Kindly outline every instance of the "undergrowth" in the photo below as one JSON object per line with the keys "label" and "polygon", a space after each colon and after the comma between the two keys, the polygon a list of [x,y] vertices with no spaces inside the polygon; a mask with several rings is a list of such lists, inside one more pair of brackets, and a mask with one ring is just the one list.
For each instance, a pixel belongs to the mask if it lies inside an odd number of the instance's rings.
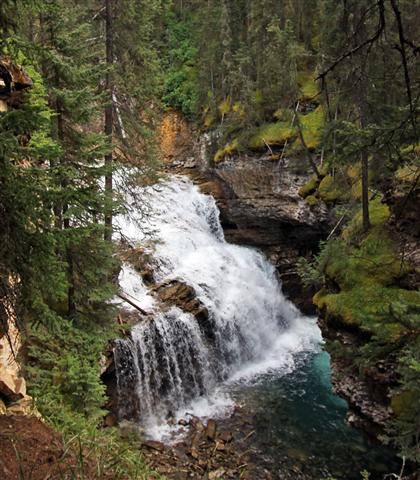
{"label": "undergrowth", "polygon": [[109,319],[98,323],[78,318],[55,324],[50,330],[42,326],[31,329],[27,334],[27,358],[25,375],[28,381],[29,393],[33,396],[37,409],[51,427],[61,433],[65,452],[61,461],[60,469],[65,479],[127,479],[150,480],[163,478],[152,473],[145,463],[140,450],[141,440],[135,428],[128,435],[117,428],[102,428],[101,423],[106,412],[103,407],[106,401],[105,387],[100,378],[101,372],[100,359],[109,339],[115,338],[121,334],[120,327]]}

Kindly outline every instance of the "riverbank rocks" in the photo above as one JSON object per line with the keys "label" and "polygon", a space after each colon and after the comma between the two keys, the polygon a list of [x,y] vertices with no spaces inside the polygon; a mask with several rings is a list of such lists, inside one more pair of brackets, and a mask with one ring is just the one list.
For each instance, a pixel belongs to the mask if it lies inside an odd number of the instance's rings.
{"label": "riverbank rocks", "polygon": [[217,425],[215,421],[211,419],[209,419],[207,423],[206,431],[206,435],[208,439],[213,440],[217,439],[216,438],[217,429]]}
{"label": "riverbank rocks", "polygon": [[336,342],[340,345],[341,355],[336,352],[331,356],[331,377],[334,393],[347,401],[349,408],[347,415],[348,423],[363,430],[374,440],[383,434],[387,423],[392,416],[391,399],[391,393],[398,383],[398,375],[395,363],[389,362],[385,366],[381,360],[365,369],[361,377],[359,368],[352,363],[352,352],[363,344],[364,340],[355,332],[347,331],[341,327],[328,325],[326,321],[321,318],[320,322],[324,338],[330,341]]}

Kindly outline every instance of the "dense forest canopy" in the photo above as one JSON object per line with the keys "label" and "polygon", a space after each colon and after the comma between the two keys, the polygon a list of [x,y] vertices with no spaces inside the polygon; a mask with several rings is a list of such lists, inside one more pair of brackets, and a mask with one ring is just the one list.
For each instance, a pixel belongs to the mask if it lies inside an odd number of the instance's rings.
{"label": "dense forest canopy", "polygon": [[[420,182],[419,131],[420,72],[419,0],[52,0],[2,0],[0,4],[0,329],[7,330],[8,304],[17,306],[17,322],[27,338],[26,373],[42,413],[62,429],[81,430],[87,421],[95,426],[103,414],[104,390],[98,375],[98,360],[107,340],[116,335],[115,308],[109,300],[115,295],[119,260],[112,239],[112,217],[125,208],[113,186],[112,176],[117,164],[133,164],[144,185],[159,177],[158,125],[161,114],[170,108],[182,112],[199,131],[212,134],[210,157],[213,166],[241,154],[265,155],[270,162],[291,159],[297,172],[309,172],[312,178],[300,193],[310,206],[322,201],[329,205],[340,222],[347,222],[347,233],[322,245],[318,256],[300,266],[305,282],[323,289],[315,303],[341,317],[353,309],[359,309],[364,330],[374,340],[357,354],[361,370],[368,360],[389,353],[399,358],[400,397],[413,399],[389,428],[388,436],[408,458],[419,462],[420,363],[418,291],[393,288],[407,268],[393,250],[390,231],[396,224],[408,226],[401,234],[418,239],[418,226],[403,222],[408,211],[416,210],[416,193]],[[354,300],[368,291],[382,303],[373,314]],[[357,251],[382,264],[374,273],[352,255]],[[332,283],[344,293],[333,297],[324,289]],[[377,325],[378,317],[391,324],[390,329]]]}

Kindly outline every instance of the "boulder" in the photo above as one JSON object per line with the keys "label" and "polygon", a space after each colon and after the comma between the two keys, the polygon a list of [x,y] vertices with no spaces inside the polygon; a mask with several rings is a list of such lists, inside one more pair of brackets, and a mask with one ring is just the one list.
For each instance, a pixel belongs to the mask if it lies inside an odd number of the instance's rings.
{"label": "boulder", "polygon": [[155,293],[161,301],[167,305],[174,305],[182,310],[195,316],[203,332],[209,340],[214,340],[214,331],[209,313],[207,309],[197,297],[194,288],[179,280],[172,280],[165,283],[157,285],[154,289]]}
{"label": "boulder", "polygon": [[25,397],[26,393],[26,383],[24,378],[16,376],[12,371],[0,366],[0,394],[9,401],[12,402],[19,400]]}

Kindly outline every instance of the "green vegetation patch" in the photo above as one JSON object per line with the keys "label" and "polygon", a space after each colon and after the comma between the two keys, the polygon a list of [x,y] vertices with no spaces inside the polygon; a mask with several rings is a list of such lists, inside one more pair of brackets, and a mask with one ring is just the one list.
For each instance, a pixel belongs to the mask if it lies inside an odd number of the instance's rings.
{"label": "green vegetation patch", "polygon": [[342,196],[342,192],[339,189],[336,183],[331,175],[326,175],[321,181],[318,188],[319,195],[322,200],[326,202],[334,202],[338,200]]}
{"label": "green vegetation patch", "polygon": [[299,189],[299,194],[302,198],[306,198],[308,196],[313,195],[316,191],[318,187],[319,183],[319,178],[315,175],[313,175],[308,182]]}
{"label": "green vegetation patch", "polygon": [[[315,150],[320,146],[323,134],[325,123],[325,113],[323,107],[320,105],[314,110],[306,115],[300,116],[300,120],[302,127],[302,131],[305,142],[307,146],[310,150]],[[299,139],[296,141],[300,143]]]}
{"label": "green vegetation patch", "polygon": [[304,101],[315,100],[320,93],[319,84],[315,81],[316,75],[312,73],[302,72],[297,75],[297,80],[299,88],[299,100]]}
{"label": "green vegetation patch", "polygon": [[349,327],[357,327],[368,333],[379,335],[384,339],[390,342],[397,339],[406,332],[406,328],[400,323],[396,322],[383,322],[383,316],[393,303],[403,301],[408,304],[420,305],[420,293],[403,289],[384,286],[373,281],[368,285],[365,281],[351,289],[336,294],[328,293],[324,290],[317,293],[314,297],[314,302],[324,313],[327,320],[335,320]]}
{"label": "green vegetation patch", "polygon": [[310,206],[314,206],[318,204],[318,200],[314,195],[310,195],[305,198],[306,203]]}
{"label": "green vegetation patch", "polygon": [[[384,223],[390,218],[390,210],[388,206],[382,202],[380,196],[370,202],[369,205],[370,221],[372,228],[371,234],[376,232],[378,235],[378,227],[379,229],[379,236]],[[359,209],[347,227],[343,231],[342,236],[344,239],[349,241],[353,239],[357,239],[362,233],[363,227],[362,229],[363,221],[361,208]],[[386,235],[387,239],[388,235]]]}
{"label": "green vegetation patch", "polygon": [[267,145],[272,146],[284,145],[285,141],[290,141],[295,135],[295,133],[290,122],[284,122],[268,123],[258,127],[249,139],[248,143],[249,149],[256,150],[266,149]]}
{"label": "green vegetation patch", "polygon": [[371,229],[367,235],[362,234],[362,215],[360,211],[356,213],[349,225],[343,232],[341,238],[330,241],[324,246],[320,255],[317,259],[317,268],[323,273],[325,285],[333,282],[339,285],[340,291],[334,294],[322,288],[314,297],[314,302],[324,313],[327,319],[333,319],[349,326],[356,326],[363,330],[373,334],[378,334],[390,341],[400,336],[405,330],[401,323],[395,322],[384,323],[382,320],[384,313],[390,309],[392,304],[399,302],[420,306],[420,292],[399,288],[395,286],[397,280],[406,274],[409,267],[402,262],[386,227],[386,222],[390,215],[389,208],[377,199],[370,203]]}
{"label": "green vegetation patch", "polygon": [[217,151],[214,157],[214,162],[217,163],[221,162],[226,156],[229,156],[234,154],[238,152],[240,148],[240,144],[239,139],[235,138],[232,142],[228,143],[225,147],[222,148]]}

